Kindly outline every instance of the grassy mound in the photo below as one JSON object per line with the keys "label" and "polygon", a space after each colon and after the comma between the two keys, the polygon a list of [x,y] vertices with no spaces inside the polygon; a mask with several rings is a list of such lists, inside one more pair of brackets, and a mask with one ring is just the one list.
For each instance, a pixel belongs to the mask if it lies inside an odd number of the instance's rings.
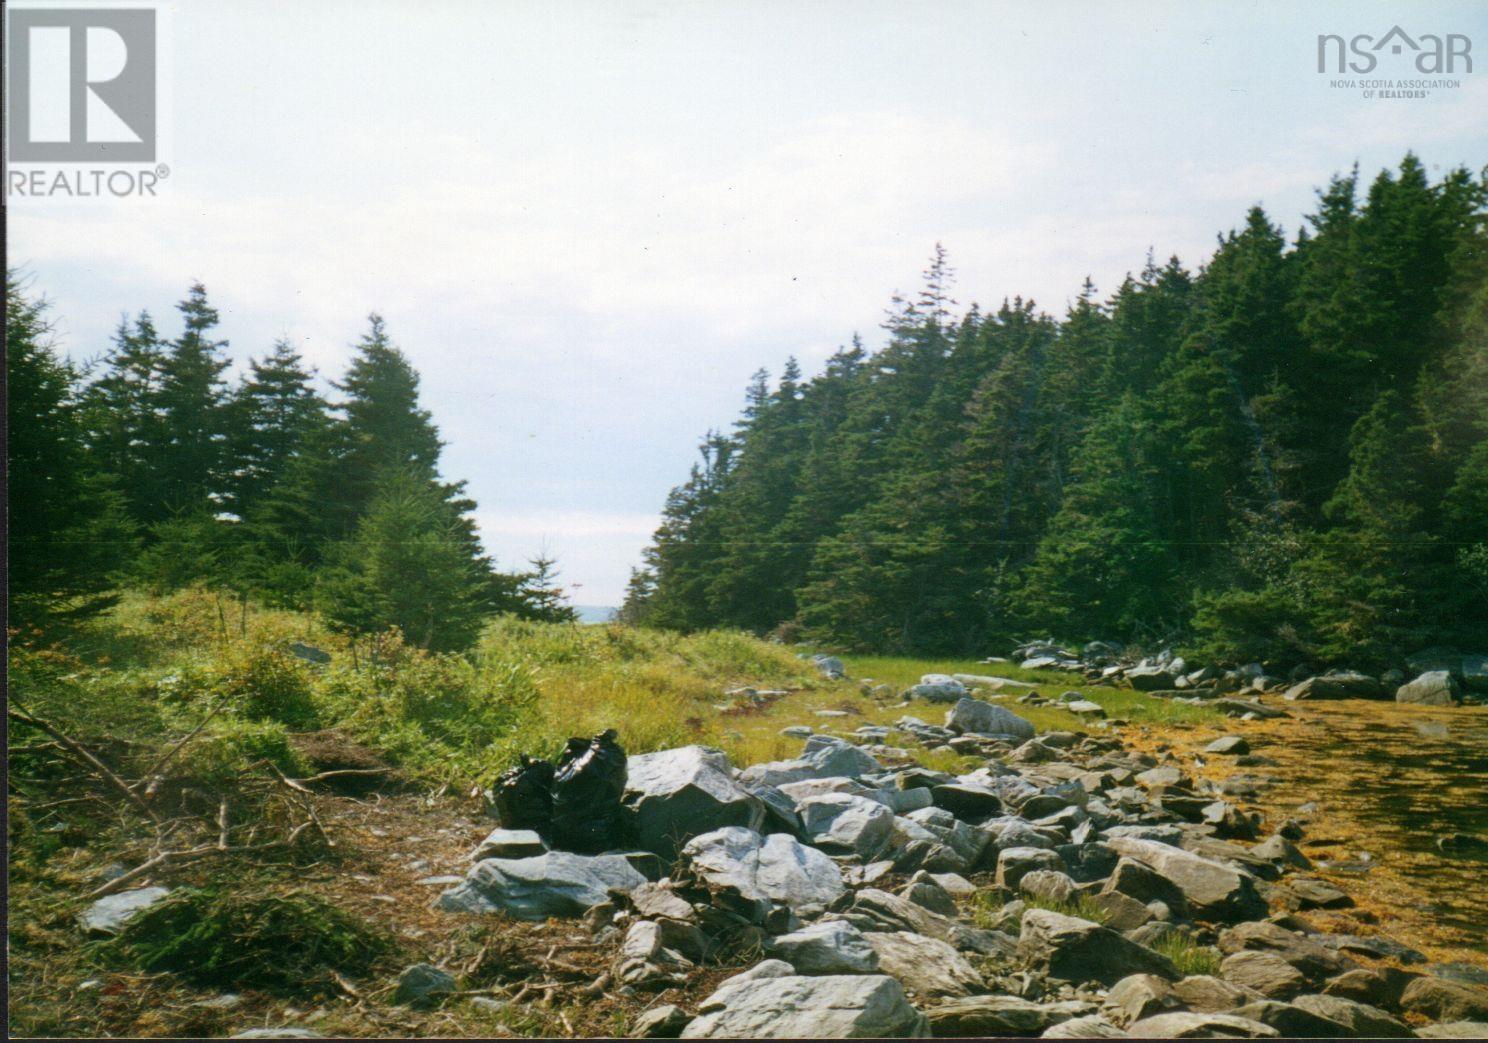
{"label": "grassy mound", "polygon": [[180,890],[132,919],[119,936],[101,945],[105,959],[148,972],[172,971],[193,984],[221,990],[256,989],[283,996],[315,996],[336,988],[332,972],[355,978],[368,972],[391,944],[381,932],[319,897],[291,894],[281,896],[241,893],[203,888]]}

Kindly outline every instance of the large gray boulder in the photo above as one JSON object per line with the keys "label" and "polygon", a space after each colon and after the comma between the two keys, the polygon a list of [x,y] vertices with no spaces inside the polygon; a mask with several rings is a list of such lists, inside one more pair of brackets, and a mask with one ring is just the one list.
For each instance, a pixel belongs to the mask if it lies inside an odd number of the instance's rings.
{"label": "large gray boulder", "polygon": [[1167,668],[1153,665],[1132,667],[1124,673],[1131,686],[1139,691],[1173,690],[1176,679],[1174,672]]}
{"label": "large gray boulder", "polygon": [[699,1005],[700,1014],[683,1029],[682,1038],[874,1038],[895,1037],[924,1038],[929,1036],[928,1020],[910,1004],[900,983],[886,975],[834,975],[830,976],[787,976],[728,981]]}
{"label": "large gray boulder", "polygon": [[1488,985],[1455,981],[1428,975],[1415,979],[1404,989],[1401,1000],[1402,1009],[1441,1021],[1488,1021]]}
{"label": "large gray boulder", "polygon": [[844,664],[840,658],[826,654],[816,654],[811,657],[812,663],[825,678],[834,680],[846,677]]}
{"label": "large gray boulder", "polygon": [[985,989],[982,978],[970,964],[946,941],[911,932],[871,932],[864,936],[876,954],[880,971],[895,978],[910,992],[920,997],[950,997],[967,996]]}
{"label": "large gray boulder", "polygon": [[1023,914],[1018,951],[1026,964],[1050,977],[1075,983],[1096,982],[1109,986],[1134,973],[1152,974],[1168,980],[1175,980],[1181,975],[1169,959],[1097,923],[1041,909],[1029,909]]}
{"label": "large gray boulder", "polygon": [[945,726],[962,734],[1005,735],[1024,740],[1032,738],[1037,730],[1032,723],[1001,706],[971,698],[960,698],[946,715]]}
{"label": "large gray boulder", "polygon": [[894,813],[883,804],[865,797],[846,793],[834,793],[804,799],[798,806],[804,831],[814,845],[828,852],[857,854],[867,863],[886,847],[894,830]]}
{"label": "large gray boulder", "polygon": [[800,974],[814,975],[827,974],[870,974],[878,971],[878,955],[863,933],[851,924],[841,921],[822,920],[806,926],[797,931],[774,938],[766,945],[769,956],[786,961]]}
{"label": "large gray boulder", "polygon": [[743,827],[731,826],[705,833],[686,843],[682,852],[692,873],[709,886],[734,891],[745,899],[767,908],[770,903],[779,903],[806,917],[821,913],[846,891],[839,868],[827,855],[784,834],[761,835]]}
{"label": "large gray boulder", "polygon": [[1403,703],[1433,706],[1449,706],[1461,701],[1461,685],[1453,675],[1443,670],[1423,673],[1410,682],[1399,687],[1395,693],[1395,698],[1398,703]]}
{"label": "large gray boulder", "polygon": [[816,767],[818,778],[837,777],[854,778],[883,771],[883,765],[870,754],[855,745],[837,737],[825,735],[813,735],[806,740],[801,758]]}
{"label": "large gray boulder", "polygon": [[695,745],[628,757],[625,802],[633,811],[638,845],[670,862],[687,841],[700,834],[726,826],[739,826],[758,831],[766,813],[762,802],[734,780],[731,763],[720,749]]}
{"label": "large gray boulder", "polygon": [[521,920],[542,920],[551,917],[575,917],[609,900],[612,894],[628,893],[648,881],[623,855],[588,856],[553,850],[543,855],[518,859],[485,859],[471,868],[463,882],[440,895],[435,904],[440,910],[481,914],[504,913]]}
{"label": "large gray boulder", "polygon": [[1132,837],[1112,837],[1105,842],[1119,854],[1145,865],[1170,883],[1181,893],[1188,913],[1196,919],[1220,922],[1235,922],[1254,919],[1267,915],[1267,906],[1256,890],[1251,877],[1227,865],[1163,843]]}

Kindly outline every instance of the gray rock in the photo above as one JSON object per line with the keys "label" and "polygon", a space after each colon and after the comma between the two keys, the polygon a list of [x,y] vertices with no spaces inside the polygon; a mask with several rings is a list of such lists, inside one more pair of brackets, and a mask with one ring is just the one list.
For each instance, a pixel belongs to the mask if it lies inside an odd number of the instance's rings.
{"label": "gray rock", "polygon": [[1335,671],[1321,676],[1311,677],[1289,688],[1283,696],[1288,701],[1314,699],[1377,698],[1384,694],[1380,684],[1376,678],[1353,671]]}
{"label": "gray rock", "polygon": [[1207,1013],[1169,1012],[1141,1020],[1128,1026],[1127,1032],[1130,1037],[1139,1038],[1278,1038],[1280,1034],[1276,1029],[1257,1021],[1229,1014]]}
{"label": "gray rock", "polygon": [[1244,951],[1266,952],[1274,954],[1298,970],[1307,980],[1319,983],[1350,968],[1352,964],[1333,951],[1302,935],[1270,922],[1259,921],[1240,924],[1222,931],[1217,942],[1220,950],[1228,955]]}
{"label": "gray rock", "polygon": [[236,1034],[229,1038],[238,1039],[296,1039],[325,1038],[323,1034],[307,1028],[292,1026],[256,1028]]}
{"label": "gray rock", "polygon": [[1220,973],[1226,981],[1253,989],[1270,999],[1287,999],[1304,991],[1307,984],[1306,976],[1276,953],[1246,950],[1229,955],[1221,962]]}
{"label": "gray rock", "polygon": [[841,679],[846,676],[844,664],[840,658],[824,654],[817,654],[812,657],[813,664],[823,676],[829,679]]}
{"label": "gray rock", "polygon": [[826,794],[802,800],[798,805],[805,834],[813,844],[830,853],[853,853],[868,863],[885,848],[894,829],[894,813],[882,803],[863,797],[849,794]]}
{"label": "gray rock", "polygon": [[853,778],[883,771],[883,765],[872,756],[854,745],[836,737],[818,734],[807,738],[801,758],[817,768],[816,778],[838,776]]}
{"label": "gray rock", "polygon": [[929,1021],[911,1005],[898,981],[884,975],[836,975],[815,977],[794,976],[726,982],[699,1006],[700,1014],[682,1031],[682,1038],[871,1038],[894,1037],[923,1038],[929,1036]]}
{"label": "gray rock", "polygon": [[535,831],[498,828],[491,831],[472,851],[468,857],[469,861],[478,862],[488,858],[503,858],[512,859],[538,856],[548,851],[547,845]]}
{"label": "gray rock", "polygon": [[722,750],[695,745],[628,757],[624,802],[633,810],[637,841],[641,846],[670,861],[693,836],[726,826],[739,826],[758,831],[765,813],[761,801],[734,780],[730,762]]}
{"label": "gray rock", "polygon": [[922,676],[919,683],[908,688],[905,693],[907,699],[922,699],[932,702],[954,702],[966,696],[968,691],[966,685],[956,678],[942,674],[927,674]]}
{"label": "gray rock", "polygon": [[1173,984],[1173,993],[1183,1005],[1192,1011],[1206,1013],[1225,1012],[1244,1003],[1262,999],[1262,995],[1255,990],[1208,975],[1189,975]]}
{"label": "gray rock", "polygon": [[1089,901],[1106,914],[1105,925],[1114,930],[1125,932],[1133,930],[1153,920],[1153,915],[1146,905],[1127,895],[1116,891],[1103,891],[1090,897]]}
{"label": "gray rock", "polygon": [[1287,1038],[1347,1038],[1349,1034],[1345,1026],[1288,1003],[1271,1000],[1257,1000],[1234,1008],[1228,1013],[1268,1025]]}
{"label": "gray rock", "polygon": [[1211,742],[1204,748],[1204,752],[1213,755],[1232,755],[1237,756],[1249,753],[1251,749],[1247,740],[1241,736],[1224,736]]}
{"label": "gray rock", "polygon": [[819,921],[794,932],[774,938],[767,945],[767,954],[790,964],[797,973],[805,975],[870,974],[878,971],[878,956],[863,934],[855,927],[843,921]]}
{"label": "gray rock", "polygon": [[1368,1037],[1412,1038],[1416,1035],[1404,1022],[1375,1007],[1340,997],[1323,995],[1304,995],[1296,998],[1292,1004],[1313,1014],[1342,1025],[1352,1037]]}
{"label": "gray rock", "polygon": [[298,642],[294,642],[289,645],[289,651],[296,657],[317,664],[326,664],[332,661],[332,656],[323,650]]}
{"label": "gray rock", "polygon": [[937,1038],[958,1037],[996,1037],[1049,1035],[1045,1030],[1091,1012],[1092,1005],[1081,1001],[1038,1003],[1012,995],[978,995],[955,999],[925,1009],[933,1032]]}
{"label": "gray rock", "polygon": [[450,974],[430,964],[421,963],[407,967],[400,975],[393,999],[394,1004],[417,1007],[433,1006],[442,997],[457,991],[456,981]]}
{"label": "gray rock", "polygon": [[637,1017],[631,1028],[631,1035],[635,1038],[659,1038],[668,1039],[677,1038],[691,1019],[680,1007],[672,1004],[664,1004],[645,1011]]}
{"label": "gray rock", "polygon": [[683,852],[693,873],[711,886],[732,890],[747,900],[764,904],[781,903],[804,917],[821,912],[845,892],[840,869],[828,856],[784,834],[773,834],[766,837],[742,827],[733,826],[719,829],[695,838],[684,847]]}
{"label": "gray rock", "polygon": [[168,896],[171,889],[163,887],[148,887],[120,892],[97,900],[81,913],[79,919],[85,930],[94,935],[117,935],[131,919]]}
{"label": "gray rock", "polygon": [[1423,1015],[1438,1021],[1488,1021],[1488,986],[1448,980],[1431,976],[1423,976],[1410,983],[1404,990],[1401,999],[1401,1007],[1406,1011]]}
{"label": "gray rock", "polygon": [[1013,847],[998,851],[996,882],[998,886],[1015,891],[1024,876],[1037,870],[1062,870],[1064,863],[1058,854],[1051,850],[1029,847]]}
{"label": "gray rock", "polygon": [[1108,991],[1102,1007],[1102,1015],[1118,1026],[1124,1026],[1145,1018],[1179,1008],[1181,1003],[1167,980],[1151,974],[1133,974],[1120,979]]}
{"label": "gray rock", "polygon": [[1088,1015],[1070,1019],[1053,1026],[1042,1033],[1042,1038],[1070,1038],[1075,1039],[1098,1038],[1123,1038],[1127,1035],[1123,1030],[1100,1016]]}
{"label": "gray rock", "polygon": [[1167,958],[1096,923],[1040,909],[1031,909],[1024,912],[1018,946],[1019,953],[1026,964],[1050,977],[1077,983],[1096,981],[1109,986],[1132,973],[1148,973],[1170,980],[1181,976]]}
{"label": "gray rock", "polygon": [[1266,915],[1267,907],[1255,889],[1251,877],[1223,864],[1165,844],[1133,838],[1118,837],[1106,841],[1118,854],[1144,864],[1172,884],[1181,892],[1186,910],[1197,919],[1224,922],[1245,920]]}
{"label": "gray rock", "polygon": [[1023,895],[1053,901],[1067,901],[1075,892],[1078,886],[1066,873],[1055,870],[1040,869],[1025,873],[1018,881],[1017,888]]}
{"label": "gray rock", "polygon": [[[918,880],[909,882],[901,891],[900,895],[910,901],[940,915],[951,917],[957,916],[959,911],[953,897],[943,888],[929,880]],[[922,872],[916,876],[929,876]]]}
{"label": "gray rock", "polygon": [[987,955],[1011,957],[1017,944],[1009,937],[998,932],[975,928],[929,910],[906,899],[874,888],[865,888],[855,893],[851,914],[865,931],[901,931],[929,936],[948,942],[960,951],[973,951]]}
{"label": "gray rock", "polygon": [[1461,686],[1457,679],[1446,671],[1430,671],[1422,674],[1410,682],[1399,687],[1395,693],[1395,700],[1400,703],[1434,706],[1444,706],[1453,705],[1461,701]]}
{"label": "gray rock", "polygon": [[1001,800],[996,792],[982,787],[953,782],[934,786],[929,790],[935,807],[942,808],[967,821],[978,821],[989,816],[998,814],[1002,810]]}
{"label": "gray rock", "polygon": [[982,978],[953,946],[942,940],[910,932],[873,932],[863,936],[876,954],[879,970],[899,981],[910,993],[923,997],[947,997],[966,996],[984,989]]}
{"label": "gray rock", "polygon": [[1173,689],[1176,678],[1171,670],[1158,666],[1139,666],[1126,670],[1126,676],[1132,687],[1140,691],[1148,691]]}
{"label": "gray rock", "polygon": [[631,924],[622,943],[616,966],[618,980],[625,984],[651,983],[660,980],[685,981],[685,972],[707,956],[710,944],[706,936],[694,925],[674,920],[638,920]]}
{"label": "gray rock", "polygon": [[957,732],[999,736],[1006,735],[1025,740],[1033,738],[1036,731],[1032,723],[1001,706],[976,699],[960,698],[946,714],[945,726]]}
{"label": "gray rock", "polygon": [[523,920],[541,920],[550,917],[578,916],[609,899],[613,893],[628,893],[647,881],[624,855],[588,856],[553,850],[543,855],[520,859],[486,859],[471,868],[463,883],[441,894],[435,906],[444,911],[481,914],[504,913]]}

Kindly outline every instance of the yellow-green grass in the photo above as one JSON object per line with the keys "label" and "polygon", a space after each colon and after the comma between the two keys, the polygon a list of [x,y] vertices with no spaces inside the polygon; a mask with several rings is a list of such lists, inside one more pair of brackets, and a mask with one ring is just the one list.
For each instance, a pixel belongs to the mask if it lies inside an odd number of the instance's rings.
{"label": "yellow-green grass", "polygon": [[[11,659],[16,693],[34,710],[86,735],[159,743],[190,730],[219,701],[227,704],[192,748],[192,769],[230,773],[234,761],[268,756],[294,768],[289,732],[334,727],[371,746],[416,778],[461,785],[486,780],[522,753],[554,756],[567,737],[617,729],[623,747],[635,754],[693,742],[719,746],[739,764],[797,756],[802,740],[779,734],[790,724],[845,735],[866,724],[887,725],[907,714],[940,724],[948,707],[919,701],[902,706],[901,692],[927,672],[989,674],[1032,682],[1046,699],[1071,690],[1105,707],[1108,717],[1161,725],[1217,719],[1212,710],[1086,682],[1077,675],[965,660],[845,656],[849,679],[827,682],[802,655],[806,649],[773,644],[739,632],[711,631],[688,635],[608,625],[545,624],[498,618],[468,655],[426,655],[395,640],[381,643],[374,656],[365,641],[357,650],[310,614],[238,605],[198,590],[161,598],[131,593],[108,615],[64,634],[53,649],[18,643]],[[1006,705],[1042,729],[1096,730],[1093,724],[1057,706],[1021,705],[1022,688],[976,693]],[[964,771],[978,762],[942,751],[915,751],[920,762],[943,770]],[[311,666],[286,652],[295,640],[332,654],[330,666]],[[760,706],[724,694],[741,686],[788,691]],[[868,681],[889,686],[890,694],[870,697]],[[817,716],[820,710],[848,712],[844,717]]]}

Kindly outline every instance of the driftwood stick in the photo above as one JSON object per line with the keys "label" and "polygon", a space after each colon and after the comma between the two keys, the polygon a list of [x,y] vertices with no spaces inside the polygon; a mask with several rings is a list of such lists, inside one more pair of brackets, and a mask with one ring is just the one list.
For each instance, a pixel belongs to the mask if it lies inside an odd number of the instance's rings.
{"label": "driftwood stick", "polygon": [[[158,821],[156,814],[124,781],[93,754],[52,724],[31,714],[19,705],[8,708],[8,716],[43,730],[59,742],[62,746],[96,772],[128,800],[135,805],[153,821]],[[16,702],[13,694],[10,701]]]}

